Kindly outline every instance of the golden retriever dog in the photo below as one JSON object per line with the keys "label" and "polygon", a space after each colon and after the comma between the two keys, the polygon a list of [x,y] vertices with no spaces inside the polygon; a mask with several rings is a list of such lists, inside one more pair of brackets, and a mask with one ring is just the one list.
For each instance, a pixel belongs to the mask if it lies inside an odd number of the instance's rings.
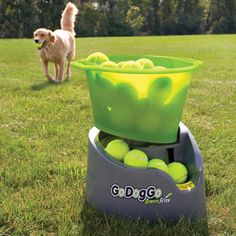
{"label": "golden retriever dog", "polygon": [[[35,43],[38,43],[42,45],[38,48],[40,51],[40,57],[44,68],[44,72],[49,82],[56,82],[60,83],[63,82],[64,72],[64,65],[67,58],[66,78],[69,79],[71,75],[70,66],[70,61],[74,58],[75,54],[75,34],[74,27],[75,17],[79,11],[74,4],[70,2],[68,2],[62,14],[61,21],[60,20],[61,25],[61,29],[56,30],[53,32],[50,30],[44,28],[40,28],[35,31],[33,36]],[[54,78],[49,74],[48,67],[48,62],[54,63],[55,69],[55,76]]]}

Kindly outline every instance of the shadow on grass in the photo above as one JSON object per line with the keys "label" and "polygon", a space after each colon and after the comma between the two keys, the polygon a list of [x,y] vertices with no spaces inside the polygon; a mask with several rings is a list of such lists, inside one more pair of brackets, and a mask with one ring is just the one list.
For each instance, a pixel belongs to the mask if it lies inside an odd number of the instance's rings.
{"label": "shadow on grass", "polygon": [[70,80],[66,79],[62,82],[64,83],[58,83],[45,81],[41,83],[37,84],[33,84],[31,87],[31,90],[35,91],[39,91],[50,87],[59,86],[69,82],[69,81]]}
{"label": "shadow on grass", "polygon": [[185,236],[191,235],[198,236],[205,236],[209,235],[207,221],[205,220],[200,220],[193,222],[187,221],[189,220],[181,219],[177,224],[172,224],[159,220],[153,221],[151,222],[146,220],[125,218],[123,217],[111,215],[106,214],[98,210],[85,200],[81,213],[81,217],[83,225],[83,235],[108,235],[106,236],[115,235],[126,235],[151,236],[155,235],[168,236],[172,236],[176,235],[180,236],[184,235]]}

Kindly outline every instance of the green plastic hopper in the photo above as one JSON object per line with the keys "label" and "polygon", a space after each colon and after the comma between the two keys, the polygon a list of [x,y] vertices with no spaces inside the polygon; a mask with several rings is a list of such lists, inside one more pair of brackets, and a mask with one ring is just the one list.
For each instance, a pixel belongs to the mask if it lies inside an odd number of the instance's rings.
{"label": "green plastic hopper", "polygon": [[155,66],[159,66],[166,67],[166,69],[155,67],[152,69],[127,69],[107,67],[90,63],[85,59],[73,63],[74,66],[85,71],[87,76],[88,84],[93,110],[95,126],[103,131],[120,137],[124,137],[130,139],[158,143],[172,143],[176,142],[179,125],[192,73],[202,65],[202,62],[190,59],[170,57],[154,56],[147,56],[121,55],[119,56],[109,56],[110,60],[117,63],[122,61],[137,60],[141,58],[146,58],[151,60]]}

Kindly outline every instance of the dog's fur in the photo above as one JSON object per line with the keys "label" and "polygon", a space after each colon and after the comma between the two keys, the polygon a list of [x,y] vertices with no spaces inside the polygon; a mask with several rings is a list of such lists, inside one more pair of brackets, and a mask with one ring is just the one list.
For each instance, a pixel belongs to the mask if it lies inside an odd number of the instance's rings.
{"label": "dog's fur", "polygon": [[[75,34],[74,27],[75,17],[78,12],[78,10],[73,3],[69,2],[63,12],[60,23],[61,23],[61,29],[53,31],[43,28],[37,29],[34,33],[34,39],[35,43],[39,43],[43,46],[39,47],[41,60],[43,64],[44,70],[45,75],[50,82],[59,82],[59,83],[63,81],[64,73],[64,65],[67,58],[67,63],[66,76],[67,80],[71,75],[70,68],[70,61],[74,58],[75,54]],[[50,75],[48,69],[48,62],[53,62],[55,66],[55,79]]]}

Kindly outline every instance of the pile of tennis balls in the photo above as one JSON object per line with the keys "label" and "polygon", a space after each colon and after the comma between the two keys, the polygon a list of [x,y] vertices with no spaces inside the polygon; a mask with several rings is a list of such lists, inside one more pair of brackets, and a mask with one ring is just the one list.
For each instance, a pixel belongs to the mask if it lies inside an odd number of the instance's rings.
{"label": "pile of tennis balls", "polygon": [[166,173],[171,176],[175,183],[179,184],[183,183],[187,180],[188,172],[185,166],[179,162],[173,162],[168,165],[162,160],[157,158],[152,159],[149,161],[147,156],[143,151],[136,149],[131,150],[126,142],[120,139],[116,139],[111,141],[110,141],[105,149],[105,150],[110,156],[116,160],[123,162],[126,166],[131,167],[142,168],[146,169],[147,168],[153,168],[158,169]]}
{"label": "pile of tennis balls", "polygon": [[132,60],[128,61],[123,61],[116,63],[112,61],[103,53],[99,52],[96,52],[91,54],[87,57],[87,61],[91,63],[105,67],[115,68],[126,69],[149,69],[156,69],[161,70],[166,69],[165,67],[161,66],[155,66],[151,60],[146,58],[142,58],[135,61]]}

